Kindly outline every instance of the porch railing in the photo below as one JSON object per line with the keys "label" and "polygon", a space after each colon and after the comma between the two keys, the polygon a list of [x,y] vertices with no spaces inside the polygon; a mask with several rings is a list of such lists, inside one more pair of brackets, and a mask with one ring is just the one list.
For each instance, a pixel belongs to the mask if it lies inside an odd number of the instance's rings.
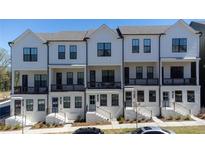
{"label": "porch railing", "polygon": [[146,78],[142,79],[130,78],[129,80],[125,82],[125,85],[158,85],[158,79],[156,78],[150,79]]}
{"label": "porch railing", "polygon": [[121,82],[88,82],[87,87],[90,89],[120,89],[121,87]]}
{"label": "porch railing", "polygon": [[113,119],[112,118],[112,113],[108,111],[107,110],[102,108],[103,107],[97,106],[96,107],[96,112],[104,116],[109,120]]}
{"label": "porch railing", "polygon": [[62,91],[84,91],[85,90],[85,86],[83,85],[76,84],[70,85],[60,84],[62,85],[52,84],[51,87],[51,91],[55,92]]}
{"label": "porch railing", "polygon": [[48,88],[46,87],[28,87],[16,86],[18,87],[14,87],[14,93],[17,94],[44,94],[48,93]]}
{"label": "porch railing", "polygon": [[180,79],[168,78],[164,78],[163,80],[163,84],[166,85],[196,85],[196,79],[194,78],[184,78]]}

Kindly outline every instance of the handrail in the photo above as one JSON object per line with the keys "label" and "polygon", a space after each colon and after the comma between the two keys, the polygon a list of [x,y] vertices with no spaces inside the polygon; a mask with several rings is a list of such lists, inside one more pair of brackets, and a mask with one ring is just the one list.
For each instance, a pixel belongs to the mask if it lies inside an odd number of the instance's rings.
{"label": "handrail", "polygon": [[[97,109],[101,109],[100,110],[105,112],[109,114],[109,118],[111,121],[112,117],[112,113],[108,111],[107,110],[100,107],[101,106],[96,106]],[[97,110],[96,109],[96,111],[97,111]]]}
{"label": "handrail", "polygon": [[134,78],[129,78],[129,82],[125,84],[128,85],[157,85],[158,83],[158,78],[144,78],[140,79]]}
{"label": "handrail", "polygon": [[174,111],[176,111],[176,103],[178,104],[177,105],[181,107],[187,111],[188,111],[188,114],[191,115],[191,111],[192,113],[191,109],[190,109],[186,107],[181,104],[178,103],[177,102],[173,102]]}
{"label": "handrail", "polygon": [[[153,111],[152,110],[147,108],[147,106],[144,106],[140,105],[138,106],[134,106],[136,109],[136,113],[138,109],[139,110],[141,109],[139,108],[144,109],[150,113],[150,119],[152,119],[153,115]],[[136,103],[137,102],[133,103],[136,104]]]}
{"label": "handrail", "polygon": [[[53,110],[52,112],[52,108],[47,108],[48,114],[54,113],[55,114],[55,118],[57,113],[62,113],[64,117],[64,125],[66,122],[67,116],[66,112],[65,112],[61,110]],[[53,113],[53,111],[54,111],[54,112]]]}

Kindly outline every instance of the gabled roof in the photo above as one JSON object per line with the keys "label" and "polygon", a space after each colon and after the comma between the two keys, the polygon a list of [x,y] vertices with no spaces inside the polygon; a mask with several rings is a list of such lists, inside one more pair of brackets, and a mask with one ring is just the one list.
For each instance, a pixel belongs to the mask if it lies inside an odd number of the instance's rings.
{"label": "gabled roof", "polygon": [[124,35],[130,35],[134,34],[132,35],[137,34],[141,35],[144,34],[161,34],[165,32],[170,26],[120,26],[119,29],[123,36]]}
{"label": "gabled roof", "polygon": [[63,32],[49,33],[37,33],[35,34],[42,38],[48,41],[58,41],[56,40],[65,41],[81,41],[85,38],[86,32],[87,31],[61,31]]}

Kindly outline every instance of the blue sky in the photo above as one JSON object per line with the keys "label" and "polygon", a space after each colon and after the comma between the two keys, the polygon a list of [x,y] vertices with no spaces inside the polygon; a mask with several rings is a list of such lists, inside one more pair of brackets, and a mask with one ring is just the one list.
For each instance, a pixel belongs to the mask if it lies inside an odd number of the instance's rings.
{"label": "blue sky", "polygon": [[[8,47],[8,42],[13,40],[26,30],[28,28],[35,32],[53,32],[69,30],[81,30],[94,29],[99,27],[100,25],[105,24],[111,27],[112,28],[117,28],[118,26],[127,25],[167,25],[174,24],[177,20],[172,19],[168,20],[164,20],[160,19],[161,20],[155,19],[138,20],[120,19],[122,20],[101,19],[91,20],[93,19],[87,20],[89,19],[82,20],[75,20],[71,19],[63,20],[58,19],[54,20],[45,20],[47,19],[37,20],[33,19],[27,20],[21,20],[16,19],[12,20],[0,20],[0,47],[10,50],[9,45]],[[188,24],[194,20],[188,19],[190,20],[185,20]]]}

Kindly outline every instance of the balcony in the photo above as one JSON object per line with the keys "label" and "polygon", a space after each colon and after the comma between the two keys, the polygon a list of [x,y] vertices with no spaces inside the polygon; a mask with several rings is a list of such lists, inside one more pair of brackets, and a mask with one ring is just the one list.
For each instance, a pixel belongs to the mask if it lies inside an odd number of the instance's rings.
{"label": "balcony", "polygon": [[85,86],[83,85],[76,84],[70,85],[62,85],[64,84],[60,85],[52,84],[51,87],[51,91],[54,92],[70,91],[84,91],[85,90]]}
{"label": "balcony", "polygon": [[168,78],[164,78],[163,81],[163,85],[196,85],[196,79],[194,78],[188,78],[176,79]]}
{"label": "balcony", "polygon": [[158,85],[158,79],[149,79],[145,78],[147,79],[142,79],[130,78],[128,82],[125,82],[125,85]]}
{"label": "balcony", "polygon": [[88,82],[88,89],[121,89],[121,82]]}
{"label": "balcony", "polygon": [[47,94],[48,92],[48,88],[46,87],[28,87],[16,86],[18,87],[14,87],[14,93],[17,94]]}

